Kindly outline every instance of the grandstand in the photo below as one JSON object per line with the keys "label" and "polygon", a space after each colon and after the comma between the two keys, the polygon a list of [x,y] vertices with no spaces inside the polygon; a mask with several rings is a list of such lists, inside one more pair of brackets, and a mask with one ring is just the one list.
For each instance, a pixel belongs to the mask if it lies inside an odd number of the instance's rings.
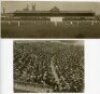
{"label": "grandstand", "polygon": [[75,17],[73,18],[82,17],[94,17],[95,15],[96,14],[92,11],[62,11],[57,7],[55,6],[51,9],[47,11],[40,11],[36,10],[35,6],[36,8],[36,5],[32,5],[32,10],[29,9],[28,4],[24,9],[19,11],[19,10],[14,11],[16,12],[10,13],[6,13],[9,15],[13,15],[13,17],[37,17],[41,18],[50,17],[48,18],[55,17],[63,17],[61,18],[68,17]]}

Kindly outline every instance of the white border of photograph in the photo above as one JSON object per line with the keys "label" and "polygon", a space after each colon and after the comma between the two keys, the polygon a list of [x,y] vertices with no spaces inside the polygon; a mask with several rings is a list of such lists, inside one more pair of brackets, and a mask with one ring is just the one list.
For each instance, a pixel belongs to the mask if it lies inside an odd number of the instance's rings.
{"label": "white border of photograph", "polygon": [[70,1],[68,2],[72,1],[77,2],[77,1],[82,2],[86,2],[84,1],[88,2],[86,1],[91,2],[100,2],[100,0],[0,0],[1,1],[55,1],[53,2],[57,1],[61,2],[62,1]]}

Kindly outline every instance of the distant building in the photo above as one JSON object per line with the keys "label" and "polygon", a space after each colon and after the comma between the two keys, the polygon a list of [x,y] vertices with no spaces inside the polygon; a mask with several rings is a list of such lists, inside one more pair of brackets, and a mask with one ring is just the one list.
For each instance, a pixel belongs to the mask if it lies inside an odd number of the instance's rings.
{"label": "distant building", "polygon": [[15,13],[27,13],[36,11],[36,5],[35,4],[33,5],[32,3],[31,10],[29,9],[29,5],[27,3],[27,6],[23,9],[19,11],[20,10],[16,10]]}

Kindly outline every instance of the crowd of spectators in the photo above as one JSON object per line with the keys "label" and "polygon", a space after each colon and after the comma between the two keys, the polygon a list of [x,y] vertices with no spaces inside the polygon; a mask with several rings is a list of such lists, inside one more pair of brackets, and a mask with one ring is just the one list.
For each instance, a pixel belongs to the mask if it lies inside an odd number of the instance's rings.
{"label": "crowd of spectators", "polygon": [[[36,83],[42,85],[46,87],[53,88],[51,89],[55,92],[82,92],[84,87],[84,59],[83,61],[84,54],[84,50],[83,46],[78,46],[66,44],[64,43],[65,44],[58,42],[51,42],[47,41],[43,42],[39,41],[41,42],[30,42],[20,43],[15,42],[14,47],[14,81],[18,82],[29,83],[27,84],[32,84]],[[51,65],[50,67],[51,62],[51,58],[54,56],[55,56],[54,61],[53,61],[56,72],[59,78],[59,83],[57,82],[51,70]]]}

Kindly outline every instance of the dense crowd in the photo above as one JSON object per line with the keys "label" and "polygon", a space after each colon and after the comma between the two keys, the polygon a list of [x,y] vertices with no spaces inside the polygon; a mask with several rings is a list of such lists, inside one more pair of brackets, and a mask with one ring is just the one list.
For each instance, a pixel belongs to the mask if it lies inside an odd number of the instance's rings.
{"label": "dense crowd", "polygon": [[[84,87],[84,51],[84,47],[82,46],[77,45],[72,45],[55,42],[46,41],[44,42],[39,41],[41,42],[22,42],[24,43],[16,42],[14,44],[14,81],[17,82],[21,82],[25,83],[32,84],[36,83],[43,86],[51,88],[55,92],[82,92]],[[59,78],[59,82],[57,82],[51,70],[51,59],[54,55],[55,56],[54,61],[53,61],[56,72]]]}

